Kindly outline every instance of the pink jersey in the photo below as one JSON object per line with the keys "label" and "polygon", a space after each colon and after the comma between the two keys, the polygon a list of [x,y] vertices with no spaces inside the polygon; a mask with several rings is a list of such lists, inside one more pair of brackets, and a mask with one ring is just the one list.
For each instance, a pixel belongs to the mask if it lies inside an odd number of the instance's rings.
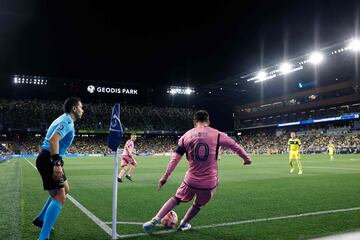
{"label": "pink jersey", "polygon": [[127,150],[124,146],[124,150],[122,155],[125,156],[129,156],[133,155],[134,149],[134,142],[130,140],[128,140],[125,145],[126,147],[127,145]]}
{"label": "pink jersey", "polygon": [[248,155],[242,147],[224,133],[208,126],[194,128],[185,133],[178,141],[178,148],[174,154],[162,179],[167,180],[170,175],[180,160],[182,155],[182,151],[186,152],[187,159],[189,162],[189,168],[184,178],[184,183],[190,187],[202,189],[211,189],[216,187],[218,182],[218,170],[217,159],[219,152],[219,146],[229,148],[243,158],[246,164],[250,164],[251,161]]}

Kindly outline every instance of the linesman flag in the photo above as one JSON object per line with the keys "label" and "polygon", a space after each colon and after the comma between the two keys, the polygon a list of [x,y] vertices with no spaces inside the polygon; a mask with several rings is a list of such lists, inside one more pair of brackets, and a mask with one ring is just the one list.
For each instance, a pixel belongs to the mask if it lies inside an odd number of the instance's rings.
{"label": "linesman flag", "polygon": [[121,125],[120,116],[120,104],[118,103],[116,104],[115,104],[112,110],[111,120],[110,125],[108,140],[108,147],[114,151],[117,151],[117,149],[119,146],[123,132],[122,123]]}

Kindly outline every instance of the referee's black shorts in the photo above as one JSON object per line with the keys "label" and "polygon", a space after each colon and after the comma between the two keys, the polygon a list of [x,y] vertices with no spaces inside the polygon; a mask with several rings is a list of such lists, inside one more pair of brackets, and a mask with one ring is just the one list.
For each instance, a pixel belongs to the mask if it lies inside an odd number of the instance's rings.
{"label": "referee's black shorts", "polygon": [[64,169],[63,170],[64,173],[63,178],[59,179],[61,180],[55,181],[53,178],[53,164],[51,163],[50,156],[50,152],[46,150],[43,149],[36,159],[36,166],[42,178],[44,190],[48,190],[64,188],[64,182],[67,180]]}

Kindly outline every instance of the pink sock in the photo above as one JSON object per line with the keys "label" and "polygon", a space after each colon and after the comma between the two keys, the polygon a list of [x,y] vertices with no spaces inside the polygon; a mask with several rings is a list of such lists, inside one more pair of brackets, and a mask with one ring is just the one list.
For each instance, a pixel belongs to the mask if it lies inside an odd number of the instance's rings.
{"label": "pink sock", "polygon": [[175,197],[173,197],[169,199],[163,206],[160,210],[155,217],[156,219],[160,220],[176,206],[180,203],[178,201]]}
{"label": "pink sock", "polygon": [[200,210],[201,209],[197,207],[196,208],[193,204],[188,210],[183,219],[184,222],[189,223],[193,217],[194,218],[197,215]]}
{"label": "pink sock", "polygon": [[134,172],[135,168],[133,165],[128,172],[129,177],[133,172]]}

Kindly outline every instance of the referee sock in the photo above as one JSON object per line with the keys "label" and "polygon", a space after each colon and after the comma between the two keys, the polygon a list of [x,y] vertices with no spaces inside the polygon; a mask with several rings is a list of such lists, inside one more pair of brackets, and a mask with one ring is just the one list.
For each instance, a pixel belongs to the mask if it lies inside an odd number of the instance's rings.
{"label": "referee sock", "polygon": [[45,214],[48,207],[52,200],[53,199],[49,196],[42,209],[38,216],[38,218],[40,221],[44,221]]}
{"label": "referee sock", "polygon": [[50,232],[58,217],[62,209],[62,206],[58,201],[52,200],[48,207],[48,208],[45,214],[43,226],[39,236],[39,240],[45,240],[49,237],[50,233]]}

